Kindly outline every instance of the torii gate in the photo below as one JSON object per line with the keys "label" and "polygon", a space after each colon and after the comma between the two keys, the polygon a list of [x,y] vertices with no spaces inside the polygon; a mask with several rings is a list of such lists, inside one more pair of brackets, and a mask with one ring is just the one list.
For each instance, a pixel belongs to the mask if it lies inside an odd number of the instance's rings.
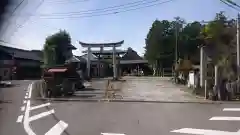
{"label": "torii gate", "polygon": [[104,47],[112,47],[113,49],[113,55],[112,53],[113,57],[112,56],[113,60],[113,79],[117,79],[116,63],[116,47],[120,47],[124,42],[124,40],[123,40],[119,42],[107,43],[88,43],[80,42],[79,40],[79,44],[83,47],[88,48],[87,51],[88,56],[87,59],[87,73],[89,78],[90,76],[90,68],[91,62],[90,58],[91,52],[91,48],[100,48],[100,53],[103,52]]}

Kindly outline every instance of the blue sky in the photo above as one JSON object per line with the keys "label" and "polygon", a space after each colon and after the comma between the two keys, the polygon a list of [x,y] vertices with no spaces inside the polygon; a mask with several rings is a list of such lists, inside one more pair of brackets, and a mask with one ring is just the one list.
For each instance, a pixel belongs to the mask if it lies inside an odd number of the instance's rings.
{"label": "blue sky", "polygon": [[[25,2],[14,17],[10,20],[11,22],[6,32],[3,37],[3,39],[14,44],[9,46],[26,49],[42,49],[46,37],[56,32],[60,29],[64,29],[68,31],[72,38],[72,44],[76,46],[79,50],[74,51],[74,54],[81,55],[83,49],[80,45],[76,43],[77,41],[90,42],[111,42],[123,40],[125,41],[122,47],[124,49],[130,46],[140,54],[144,54],[145,38],[152,23],[155,19],[164,20],[162,19],[173,20],[174,17],[179,16],[183,18],[188,22],[196,20],[200,21],[205,20],[210,20],[214,17],[216,12],[225,11],[228,17],[235,18],[238,12],[223,4],[218,0],[175,0],[171,2],[156,6],[133,11],[109,15],[93,17],[82,17],[71,19],[67,18],[63,19],[45,19],[36,14],[49,14],[60,12],[74,12],[102,8],[137,1],[139,0],[85,0],[87,1],[79,0],[45,0],[43,4],[37,9],[38,5],[41,0],[25,0]],[[29,17],[28,14],[35,14],[34,16]],[[17,28],[17,26],[23,24],[23,26]],[[68,3],[61,1],[71,1]],[[145,0],[149,2],[153,0]],[[163,2],[167,0],[159,0]],[[27,18],[28,21],[24,23]]]}

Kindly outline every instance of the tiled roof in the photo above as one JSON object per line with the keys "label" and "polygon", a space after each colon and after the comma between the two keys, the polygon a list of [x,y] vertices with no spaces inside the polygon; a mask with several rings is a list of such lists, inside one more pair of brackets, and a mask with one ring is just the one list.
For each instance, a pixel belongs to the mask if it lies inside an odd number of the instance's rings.
{"label": "tiled roof", "polygon": [[19,58],[33,60],[41,61],[41,57],[39,56],[38,55],[35,51],[32,51],[20,49],[9,47],[1,45],[0,46],[0,50],[1,50],[9,54],[14,56],[15,58]]}
{"label": "tiled roof", "polygon": [[[92,61],[97,60],[97,57],[92,54],[90,56],[90,60]],[[89,55],[85,54],[81,56],[77,56],[77,57],[82,58],[86,60],[87,60],[88,56]]]}
{"label": "tiled roof", "polygon": [[83,62],[84,63],[88,61],[80,56],[73,56],[73,57],[66,61],[67,62]]}
{"label": "tiled roof", "polygon": [[122,60],[143,60],[143,58],[138,55],[136,51],[135,52],[132,48],[128,48],[126,53],[125,54],[124,56],[123,54]]}

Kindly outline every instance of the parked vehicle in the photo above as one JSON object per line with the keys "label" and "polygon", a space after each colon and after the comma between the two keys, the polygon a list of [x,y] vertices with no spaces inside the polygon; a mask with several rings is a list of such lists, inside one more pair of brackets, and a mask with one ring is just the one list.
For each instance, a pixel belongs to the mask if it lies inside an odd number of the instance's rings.
{"label": "parked vehicle", "polygon": [[55,97],[71,95],[78,89],[80,89],[84,88],[83,83],[83,81],[80,76],[77,72],[75,68],[73,68],[66,66],[60,66],[56,67],[50,67],[52,68],[45,69],[44,73],[43,78],[46,83],[46,87],[47,86],[43,93],[44,96],[47,97]]}

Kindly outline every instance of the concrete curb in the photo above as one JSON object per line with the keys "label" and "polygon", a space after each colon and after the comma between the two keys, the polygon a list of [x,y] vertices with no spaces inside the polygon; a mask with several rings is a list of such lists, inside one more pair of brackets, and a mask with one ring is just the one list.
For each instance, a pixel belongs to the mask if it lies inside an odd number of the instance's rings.
{"label": "concrete curb", "polygon": [[79,99],[63,98],[33,98],[30,100],[36,100],[47,101],[51,101],[68,102],[123,102],[140,103],[184,103],[201,104],[240,104],[240,102],[236,101],[212,101],[208,100],[204,101],[167,101],[161,100],[163,101],[159,100],[158,101],[144,100],[139,100],[123,99],[115,99],[111,100],[103,99]]}

